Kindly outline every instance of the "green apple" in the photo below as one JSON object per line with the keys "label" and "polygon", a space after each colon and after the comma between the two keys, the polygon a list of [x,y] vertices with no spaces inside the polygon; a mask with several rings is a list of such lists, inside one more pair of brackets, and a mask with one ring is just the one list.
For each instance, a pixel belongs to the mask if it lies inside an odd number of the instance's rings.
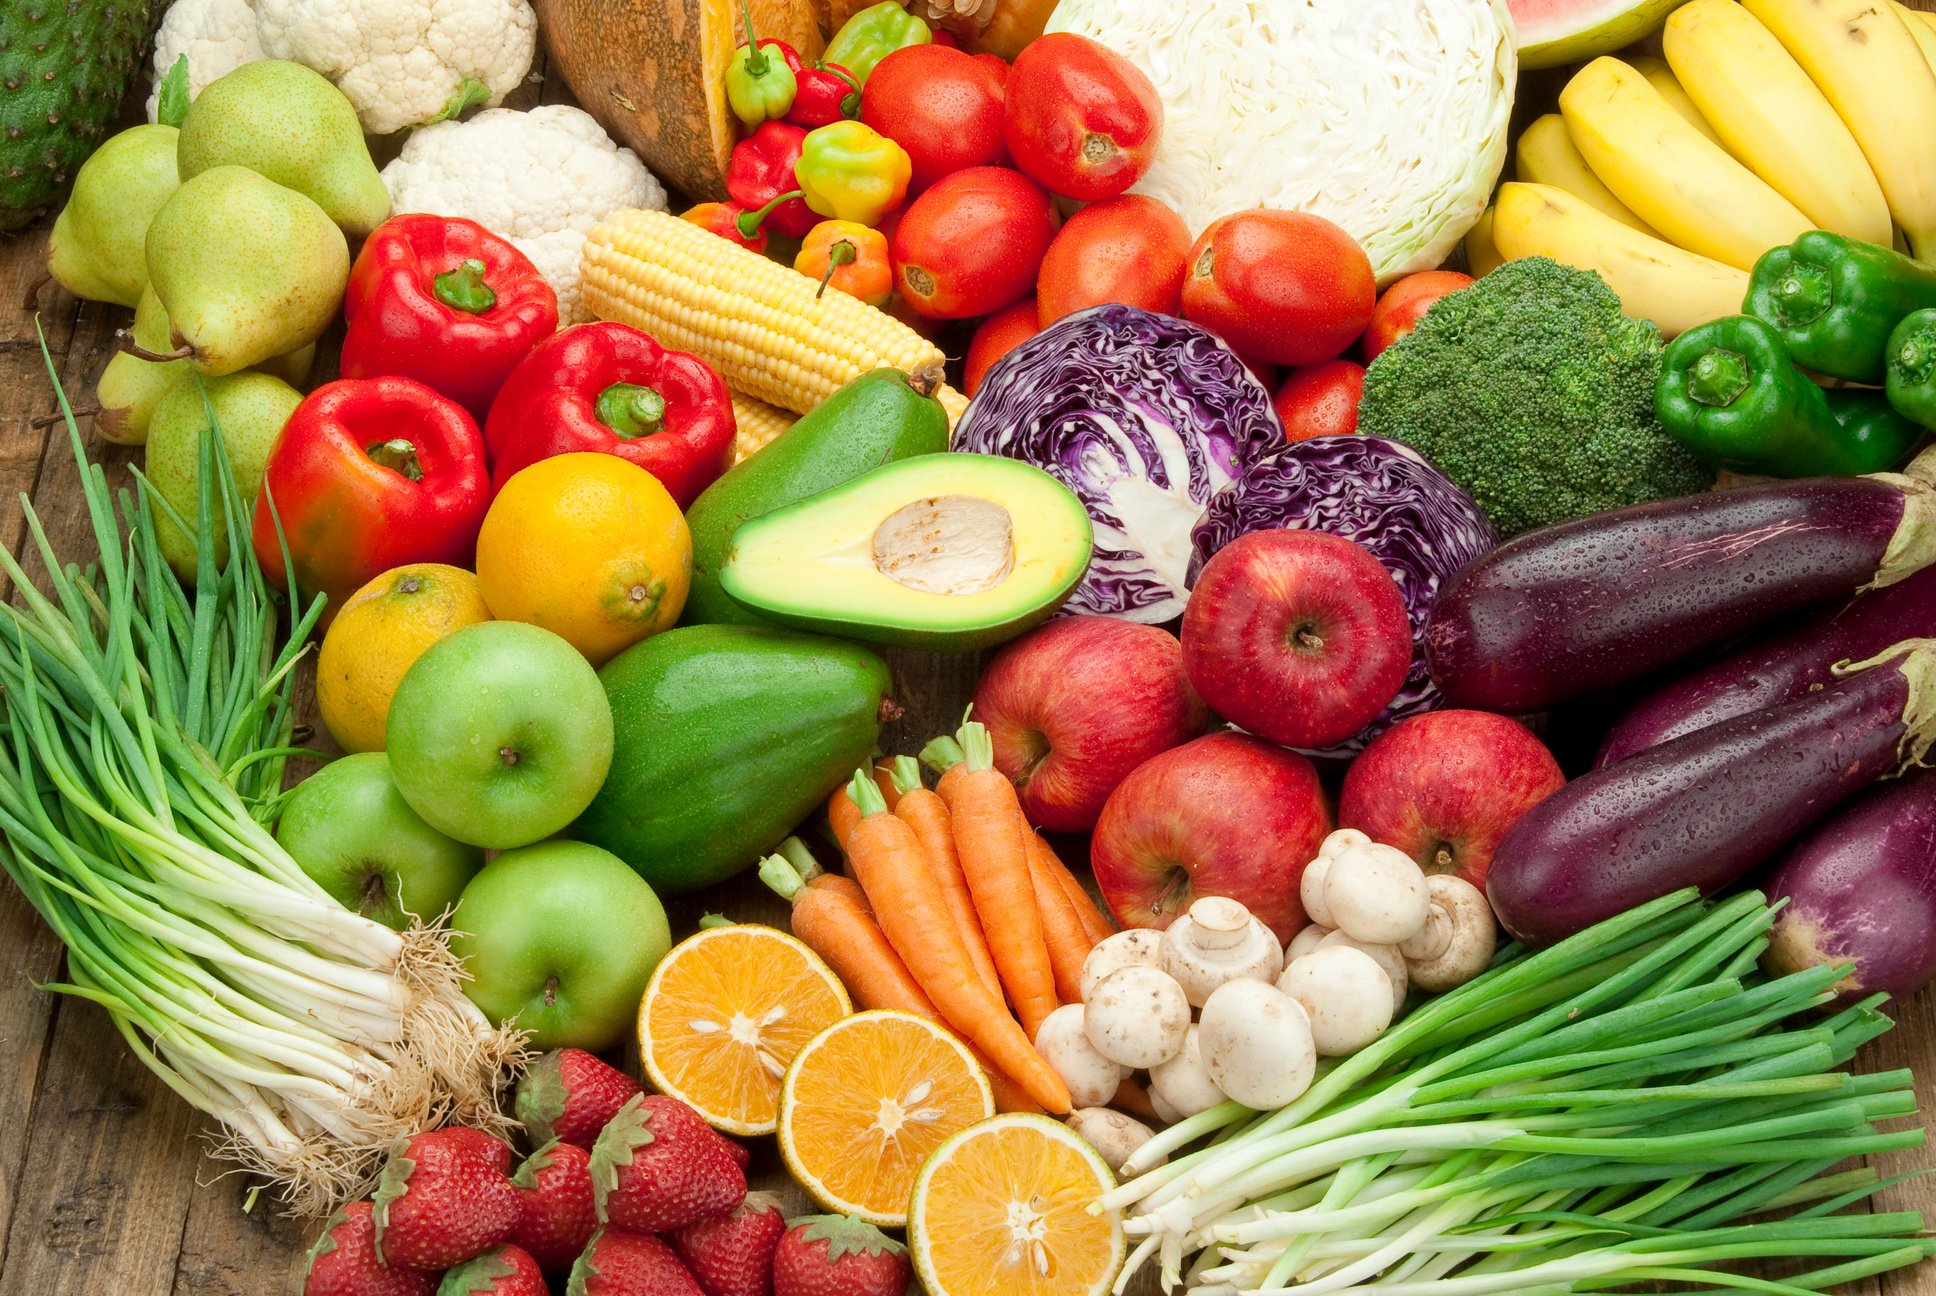
{"label": "green apple", "polygon": [[403,929],[415,915],[432,922],[456,902],[465,885],[483,865],[483,850],[456,841],[428,825],[405,801],[392,782],[388,758],[382,753],[364,753],[338,758],[298,786],[285,806],[275,837],[304,871],[344,906],[389,927]]}
{"label": "green apple", "polygon": [[509,851],[492,860],[465,888],[452,918],[452,946],[473,977],[464,987],[472,1000],[490,1019],[533,1032],[530,1047],[541,1050],[572,1046],[597,1052],[617,1044],[634,1022],[649,976],[671,945],[666,914],[651,887],[617,856],[587,843],[560,840]]}
{"label": "green apple", "polygon": [[511,620],[472,624],[428,648],[408,669],[394,694],[388,714],[386,743],[393,777],[405,800],[432,826],[461,841],[498,850],[532,844],[566,826],[590,803],[606,778],[613,751],[613,720],[603,687],[587,660],[563,638],[538,627]]}

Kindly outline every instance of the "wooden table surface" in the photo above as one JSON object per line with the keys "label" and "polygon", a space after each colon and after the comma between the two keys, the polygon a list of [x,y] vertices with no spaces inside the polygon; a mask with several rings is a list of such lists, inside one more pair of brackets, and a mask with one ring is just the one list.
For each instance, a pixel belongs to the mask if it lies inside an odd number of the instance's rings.
{"label": "wooden table surface", "polygon": [[[189,1109],[133,1057],[98,1007],[37,989],[62,974],[61,947],[11,885],[0,880],[0,1296],[297,1296],[311,1227],[279,1216],[268,1199],[249,1205],[252,1183],[203,1153],[210,1123]],[[59,552],[71,558],[88,554],[88,529],[64,426],[35,426],[56,407],[36,336],[36,317],[70,400],[84,406],[129,314],[118,307],[74,300],[44,278],[45,222],[0,242],[0,541],[18,555],[26,533],[19,499],[29,497]],[[896,694],[908,713],[883,736],[890,752],[916,750],[925,738],[956,723],[975,676],[976,659],[895,654]],[[1915,1068],[1921,1106],[1936,1102],[1936,998],[1933,992],[1899,1008],[1900,1028],[1863,1050],[1863,1069]],[[676,935],[690,932],[702,911],[785,925],[784,907],[749,874],[709,892],[668,903]],[[1847,1289],[1862,1296],[1936,1296],[1936,1261]],[[755,1140],[755,1185],[784,1191],[790,1215],[811,1206],[786,1178],[769,1140]],[[1936,1220],[1936,1178],[1921,1178],[1892,1189],[1877,1199],[1883,1209],[1919,1209]],[[122,471],[140,452],[102,442],[82,419],[90,458]],[[1884,1176],[1931,1167],[1936,1155],[1926,1150],[1876,1159]],[[568,97],[554,80],[522,90],[512,106]],[[299,683],[304,718],[315,715],[308,671]],[[1156,1289],[1139,1281],[1136,1296]],[[329,748],[320,730],[313,745]]]}

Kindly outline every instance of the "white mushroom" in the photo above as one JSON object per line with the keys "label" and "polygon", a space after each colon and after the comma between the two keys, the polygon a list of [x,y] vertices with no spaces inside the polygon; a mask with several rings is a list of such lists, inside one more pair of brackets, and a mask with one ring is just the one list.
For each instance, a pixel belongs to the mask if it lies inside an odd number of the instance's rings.
{"label": "white mushroom", "polygon": [[1296,959],[1286,967],[1276,984],[1307,1011],[1315,1050],[1322,1056],[1344,1056],[1357,1052],[1378,1038],[1390,1024],[1395,1010],[1390,993],[1391,981],[1383,969],[1364,951],[1346,946],[1330,946]]}
{"label": "white mushroom", "polygon": [[[1182,987],[1168,974],[1155,967],[1134,964],[1111,973],[1098,984],[1086,1004],[1085,1027],[1088,1040],[1100,1055],[1126,1068],[1141,1069],[1166,1061],[1181,1050],[1190,1021],[1190,1007]],[[1104,1096],[1087,1105],[1098,1105],[1108,1099]]]}
{"label": "white mushroom", "polygon": [[1424,928],[1399,946],[1412,981],[1426,991],[1441,992],[1461,985],[1487,970],[1497,944],[1494,916],[1484,893],[1454,874],[1434,874],[1426,879],[1430,902],[1430,915]]}
{"label": "white mushroom", "polygon": [[1175,1124],[1184,1118],[1183,1114],[1172,1107],[1157,1094],[1152,1091],[1149,1095],[1152,1108],[1159,1119],[1166,1126]]}
{"label": "white mushroom", "polygon": [[1366,839],[1333,852],[1322,878],[1322,903],[1332,921],[1327,924],[1367,943],[1393,944],[1415,935],[1426,924],[1429,914],[1429,898],[1422,870],[1411,857],[1398,849]]}
{"label": "white mushroom", "polygon": [[1183,987],[1189,1004],[1199,1008],[1216,988],[1228,981],[1245,977],[1266,981],[1274,980],[1283,967],[1283,951],[1274,934],[1239,901],[1222,896],[1205,896],[1198,899],[1163,932],[1159,947],[1159,966]]}
{"label": "white mushroom", "polygon": [[1063,1080],[1075,1106],[1099,1106],[1109,1102],[1126,1073],[1125,1069],[1096,1050],[1090,1043],[1085,1030],[1085,1006],[1080,1004],[1062,1005],[1046,1018],[1037,1030],[1035,1048]]}
{"label": "white mushroom", "polygon": [[1284,952],[1284,960],[1286,964],[1317,948],[1319,943],[1333,932],[1332,928],[1313,922],[1300,929],[1287,945]]}
{"label": "white mushroom", "polygon": [[1091,997],[1097,984],[1109,975],[1123,967],[1139,965],[1157,965],[1162,932],[1149,928],[1131,928],[1111,935],[1095,945],[1086,957],[1081,972],[1081,995],[1085,1002]]}
{"label": "white mushroom", "polygon": [[1356,949],[1372,958],[1390,979],[1394,1018],[1401,1012],[1410,986],[1407,964],[1398,946],[1357,941],[1342,931],[1336,931],[1328,934],[1318,942],[1318,949],[1340,947]]}
{"label": "white mushroom", "polygon": [[[1068,1126],[1093,1146],[1112,1170],[1120,1170],[1124,1163],[1154,1135],[1149,1127],[1127,1115],[1104,1107],[1081,1107],[1065,1119]],[[1164,1158],[1152,1164],[1161,1166],[1168,1158]]]}
{"label": "white mushroom", "polygon": [[1298,1002],[1267,982],[1242,979],[1221,985],[1204,1005],[1200,1026],[1200,1050],[1206,1070],[1227,1096],[1256,1110],[1276,1109],[1297,1099],[1310,1085],[1315,1073],[1316,1053],[1306,1012]]}
{"label": "white mushroom", "polygon": [[1306,865],[1300,879],[1300,901],[1307,917],[1314,923],[1327,928],[1337,927],[1325,898],[1325,885],[1331,865],[1341,854],[1371,843],[1371,839],[1359,830],[1346,828],[1333,831],[1321,843],[1318,855]]}
{"label": "white mushroom", "polygon": [[1149,1069],[1149,1087],[1153,1102],[1159,1094],[1165,1107],[1186,1118],[1224,1102],[1226,1096],[1203,1065],[1200,1049],[1200,1027],[1193,1025],[1188,1028],[1183,1049],[1173,1058]]}

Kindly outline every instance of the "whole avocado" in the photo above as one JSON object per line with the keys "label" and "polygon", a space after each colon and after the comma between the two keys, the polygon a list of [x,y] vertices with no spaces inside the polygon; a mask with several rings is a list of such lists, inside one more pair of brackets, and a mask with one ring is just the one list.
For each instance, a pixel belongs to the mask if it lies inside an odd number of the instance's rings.
{"label": "whole avocado", "polygon": [[138,71],[141,70],[158,0],[0,0],[0,232],[23,226],[58,203],[79,167],[105,138]]}

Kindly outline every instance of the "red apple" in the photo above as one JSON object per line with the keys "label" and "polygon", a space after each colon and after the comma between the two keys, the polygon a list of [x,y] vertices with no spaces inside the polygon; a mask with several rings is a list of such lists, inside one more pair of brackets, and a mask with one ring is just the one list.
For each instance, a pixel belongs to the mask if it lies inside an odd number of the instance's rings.
{"label": "red apple", "polygon": [[991,733],[996,766],[1013,782],[1030,821],[1050,831],[1083,832],[1093,828],[1110,793],[1145,760],[1203,733],[1208,711],[1184,677],[1180,647],[1173,636],[1158,628],[1094,614],[1055,620],[1006,646],[987,666],[974,692],[974,715]]}
{"label": "red apple", "polygon": [[1412,627],[1397,585],[1383,564],[1364,547],[1344,538],[1313,531],[1282,529],[1249,533],[1226,545],[1203,566],[1180,627],[1183,658],[1188,679],[1212,709],[1242,729],[1287,747],[1322,748],[1348,739],[1376,718],[1399,692],[1413,659]]}
{"label": "red apple", "polygon": [[1428,873],[1454,873],[1483,892],[1495,847],[1509,828],[1526,812],[1567,781],[1547,747],[1518,721],[1486,712],[1450,709],[1408,717],[1373,739],[1349,768],[1342,786],[1339,823],[1410,854]]}
{"label": "red apple", "polygon": [[1288,940],[1306,921],[1298,895],[1302,873],[1333,826],[1315,769],[1308,759],[1243,734],[1224,732],[1200,738],[1146,760],[1121,783],[1105,804],[1091,843],[1091,864],[1107,904],[1120,925],[1164,928],[1200,895],[1226,896],[1242,902],[1282,940]]}

